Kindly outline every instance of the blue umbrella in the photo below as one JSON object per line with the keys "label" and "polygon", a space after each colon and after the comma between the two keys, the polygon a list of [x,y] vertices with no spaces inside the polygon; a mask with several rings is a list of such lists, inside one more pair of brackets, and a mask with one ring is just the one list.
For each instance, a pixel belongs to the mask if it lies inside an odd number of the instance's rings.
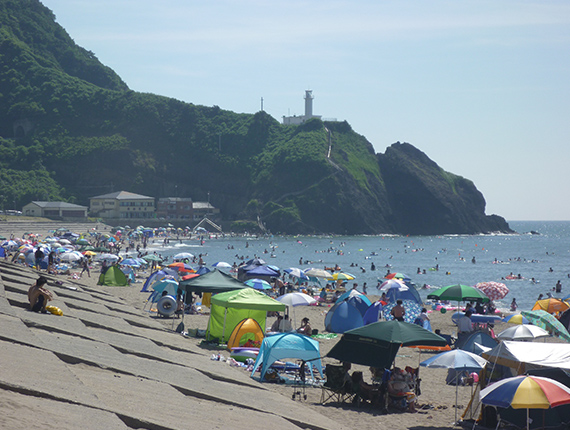
{"label": "blue umbrella", "polygon": [[270,289],[272,288],[270,284],[268,282],[261,279],[250,279],[245,282],[245,284],[257,290],[265,290]]}
{"label": "blue umbrella", "polygon": [[120,265],[124,265],[128,266],[139,267],[140,265],[140,263],[134,259],[130,258],[128,259],[122,260],[120,263]]}
{"label": "blue umbrella", "polygon": [[[473,353],[459,349],[456,349],[438,354],[420,363],[421,366],[437,368],[444,368],[468,372],[479,371],[486,365],[487,360]],[[456,380],[455,422],[457,422],[458,384]]]}

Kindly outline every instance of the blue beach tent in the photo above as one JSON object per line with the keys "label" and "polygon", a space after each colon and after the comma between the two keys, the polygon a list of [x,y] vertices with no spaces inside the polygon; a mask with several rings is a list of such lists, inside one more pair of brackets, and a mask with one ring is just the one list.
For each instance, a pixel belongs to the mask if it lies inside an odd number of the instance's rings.
{"label": "blue beach tent", "polygon": [[351,289],[343,294],[337,299],[335,303],[337,304],[351,297],[359,297],[369,306],[373,303],[369,300],[367,296],[353,289]]}
{"label": "blue beach tent", "polygon": [[322,366],[320,358],[320,349],[318,341],[299,333],[278,333],[280,334],[271,335],[264,338],[252,371],[251,376],[253,377],[257,369],[261,366],[260,379],[263,381],[265,374],[269,368],[275,361],[284,359],[284,358],[304,360],[309,368],[311,375],[313,365],[323,378]]}
{"label": "blue beach tent", "polygon": [[365,325],[367,325],[371,323],[379,321],[380,319],[383,307],[382,303],[379,301],[377,301],[370,306],[369,306],[366,312],[363,317],[364,326]]}
{"label": "blue beach tent", "polygon": [[359,310],[348,302],[344,301],[334,305],[327,313],[325,319],[325,328],[328,332],[335,333],[343,333],[349,330],[364,326],[363,318]]}

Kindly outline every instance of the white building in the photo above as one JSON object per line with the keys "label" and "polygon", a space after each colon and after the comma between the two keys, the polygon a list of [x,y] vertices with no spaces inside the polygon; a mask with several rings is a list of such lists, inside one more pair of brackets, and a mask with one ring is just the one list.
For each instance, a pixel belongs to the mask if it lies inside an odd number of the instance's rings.
{"label": "white building", "polygon": [[304,100],[305,98],[305,114],[301,116],[283,116],[283,125],[299,125],[311,118],[322,118],[319,116],[313,115],[313,107],[312,103],[314,98],[312,94],[312,90],[306,90]]}
{"label": "white building", "polygon": [[107,194],[90,198],[90,213],[94,216],[105,218],[138,219],[144,218],[145,219],[155,218],[155,198],[136,194],[124,191]]}

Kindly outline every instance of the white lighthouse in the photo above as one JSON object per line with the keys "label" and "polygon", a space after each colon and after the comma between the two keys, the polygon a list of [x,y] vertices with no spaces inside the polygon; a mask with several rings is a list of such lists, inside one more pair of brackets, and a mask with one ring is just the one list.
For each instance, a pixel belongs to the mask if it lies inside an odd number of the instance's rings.
{"label": "white lighthouse", "polygon": [[321,116],[313,115],[313,101],[314,97],[312,94],[312,90],[306,90],[304,100],[305,98],[305,111],[304,115],[296,116],[298,115],[288,116],[283,116],[283,124],[288,125],[297,125],[301,124],[311,118],[321,118]]}
{"label": "white lighthouse", "polygon": [[308,119],[312,117],[313,115],[313,108],[312,103],[313,99],[312,90],[306,90],[304,100],[305,98],[305,118]]}

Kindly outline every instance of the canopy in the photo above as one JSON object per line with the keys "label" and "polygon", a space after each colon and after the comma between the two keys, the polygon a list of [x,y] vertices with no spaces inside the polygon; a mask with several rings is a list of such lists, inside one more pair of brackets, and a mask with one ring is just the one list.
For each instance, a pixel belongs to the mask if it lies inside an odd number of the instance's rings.
{"label": "canopy", "polygon": [[570,369],[570,344],[566,343],[521,342],[513,341],[503,341],[491,350],[482,354],[483,357],[492,362],[512,368],[517,369],[519,374],[525,372],[528,368],[541,367],[548,367]]}
{"label": "canopy", "polygon": [[468,301],[489,302],[489,298],[481,291],[473,287],[459,284],[456,284],[440,288],[427,296],[428,299],[456,301],[460,302],[463,301]]}
{"label": "canopy", "polygon": [[239,289],[248,288],[246,285],[229,275],[224,273],[217,269],[215,269],[210,272],[204,274],[198,277],[183,281],[180,282],[180,288],[189,293],[194,292],[209,293],[219,293]]}
{"label": "canopy", "polygon": [[294,359],[298,359],[306,361],[310,370],[313,365],[323,378],[322,367],[320,357],[320,350],[318,341],[314,340],[309,337],[302,334],[294,333],[281,333],[265,337],[263,341],[257,358],[253,368],[251,376],[254,376],[255,372],[260,365],[261,371],[260,377],[262,381],[267,370],[276,360],[280,360],[285,358]]}
{"label": "canopy", "polygon": [[260,326],[263,332],[265,332],[267,311],[284,311],[287,306],[252,288],[246,287],[245,288],[217,294],[212,297],[211,302],[211,311],[208,323],[207,336],[208,339],[217,338],[223,342],[227,341],[232,331],[239,322],[246,318],[254,318]]}
{"label": "canopy", "polygon": [[261,265],[263,266],[258,266],[248,271],[247,270],[246,276],[251,277],[265,276],[268,277],[276,277],[280,275],[279,272],[267,266]]}
{"label": "canopy", "polygon": [[400,346],[447,346],[445,339],[417,325],[398,321],[380,321],[345,332],[341,339],[330,351],[327,356],[343,361],[375,367],[381,369],[389,368],[393,362]]}

